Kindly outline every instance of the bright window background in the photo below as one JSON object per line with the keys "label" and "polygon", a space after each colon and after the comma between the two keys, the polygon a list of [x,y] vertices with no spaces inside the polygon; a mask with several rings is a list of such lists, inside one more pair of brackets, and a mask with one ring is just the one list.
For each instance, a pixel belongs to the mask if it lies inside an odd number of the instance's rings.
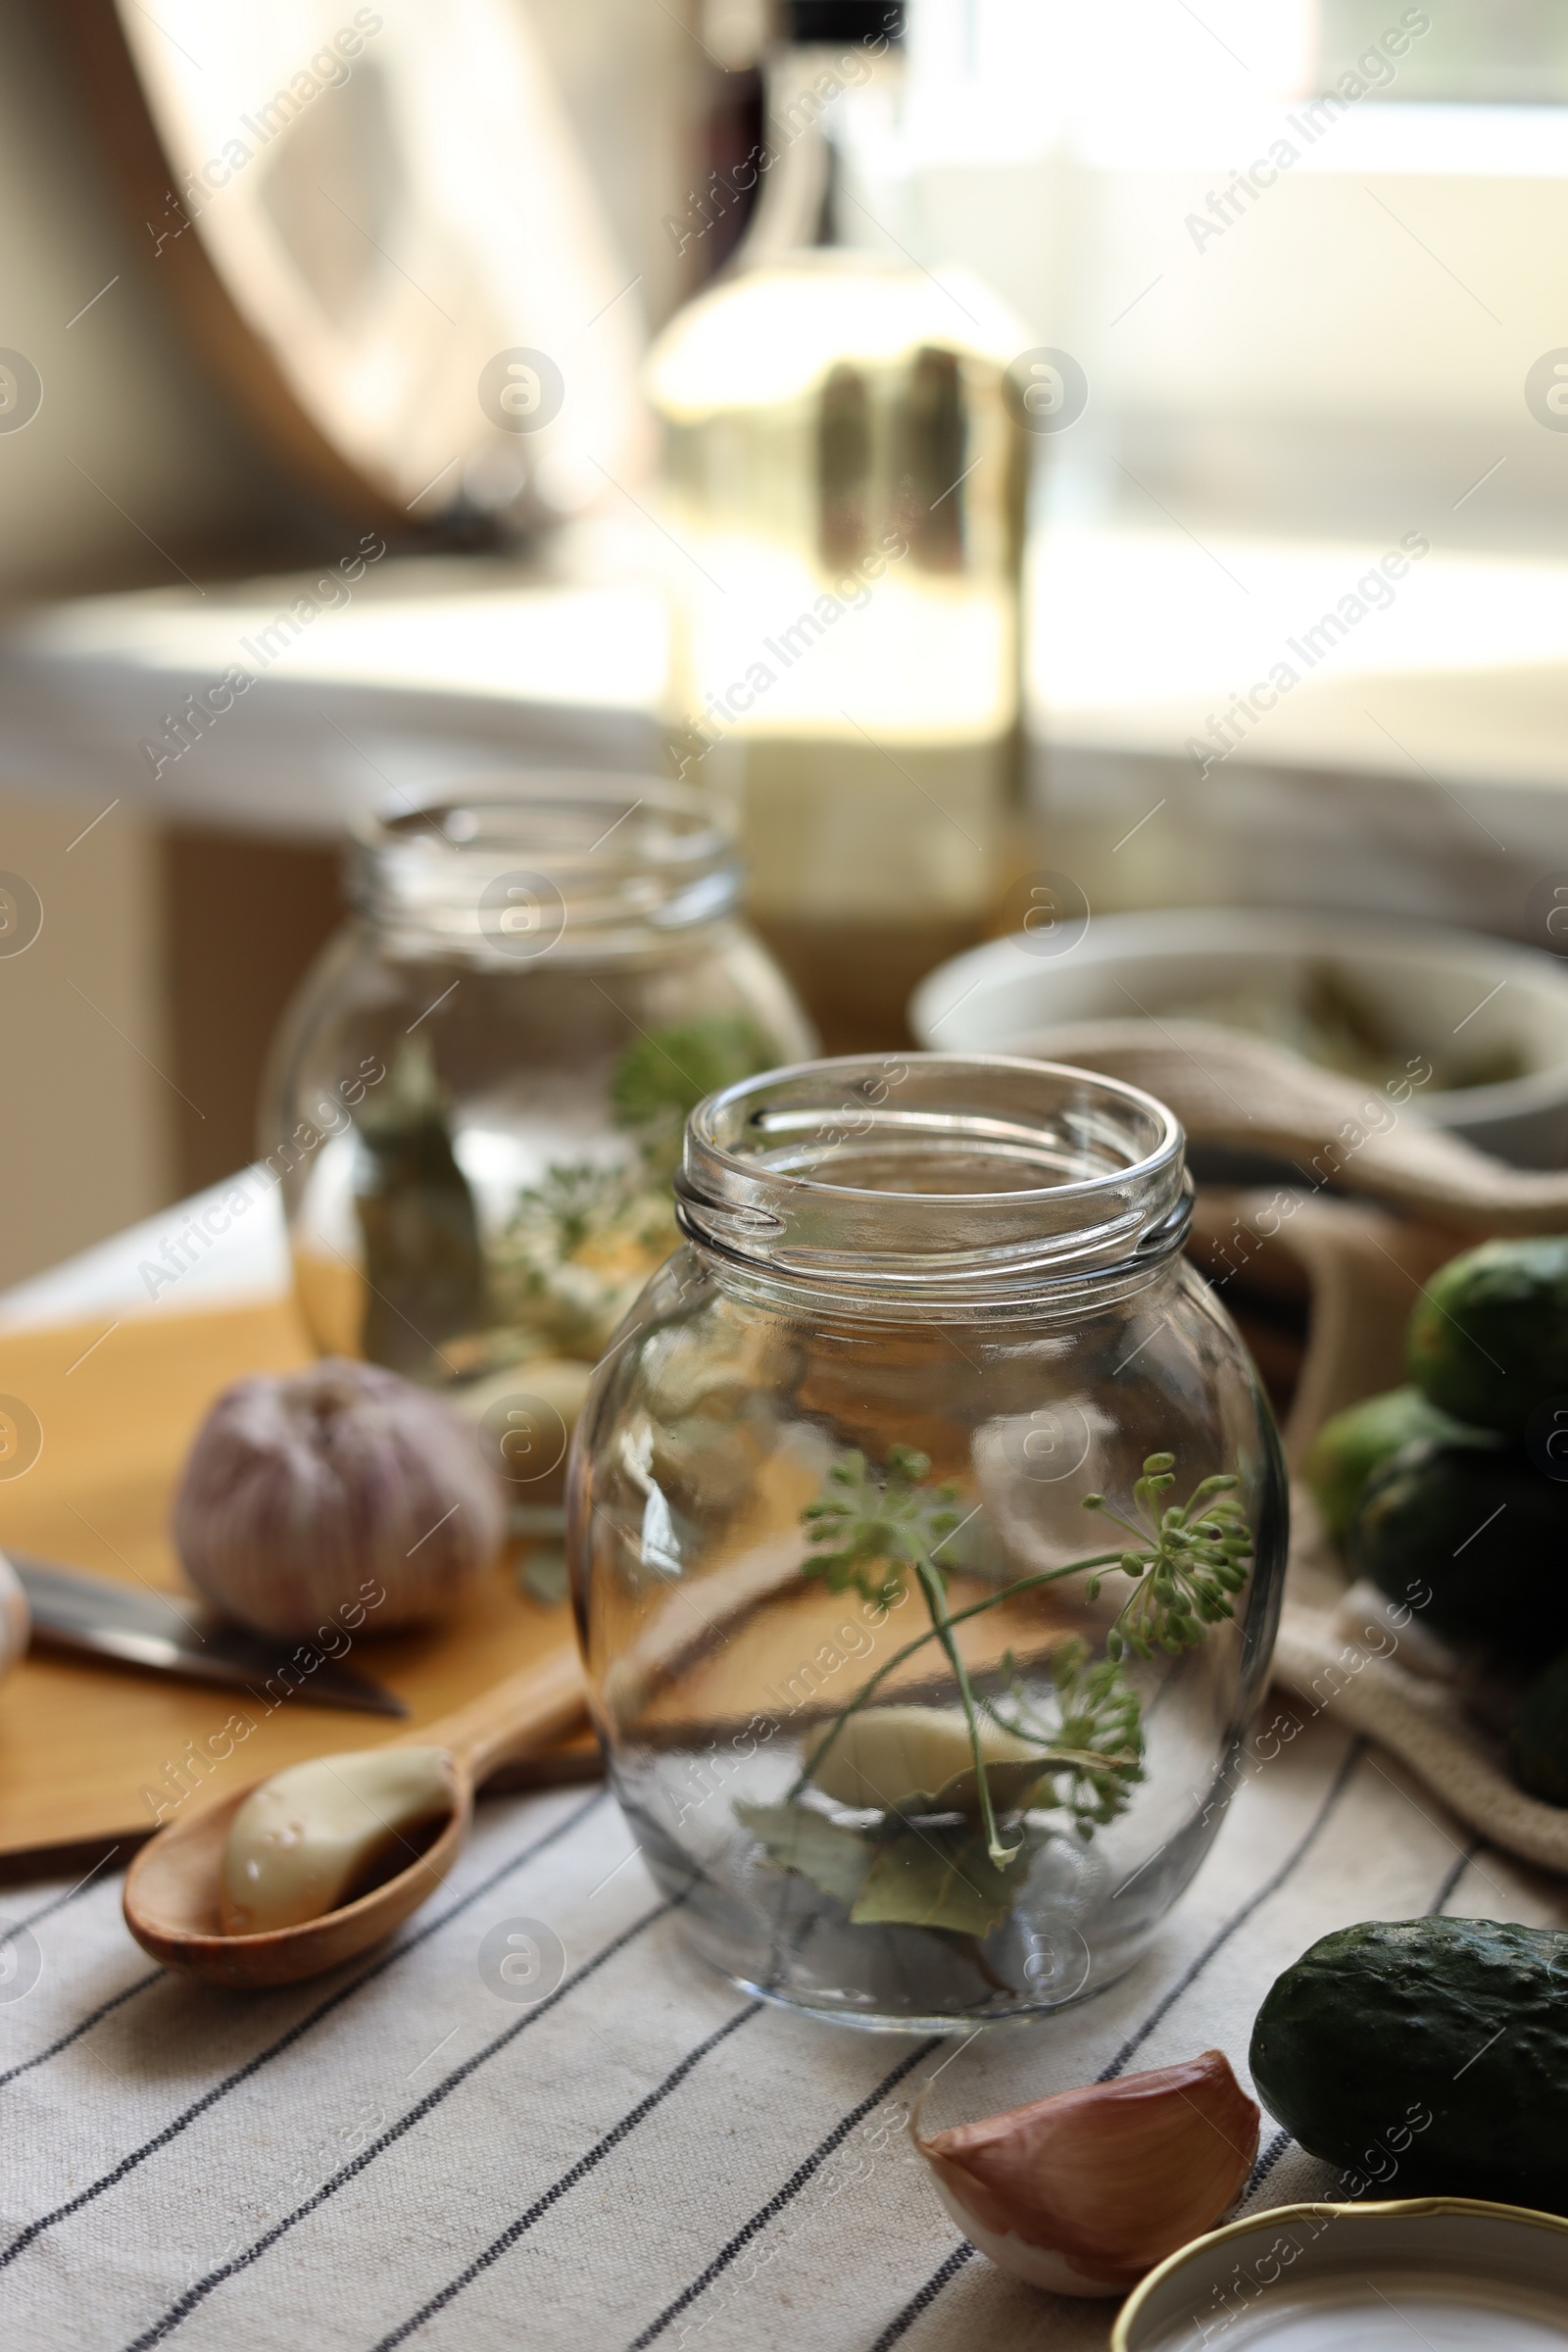
{"label": "bright window background", "polygon": [[1547,428],[1525,404],[1528,370],[1568,339],[1568,10],[1542,0],[1440,0],[1411,9],[1394,0],[1140,0],[1093,10],[1064,0],[930,0],[912,12],[908,156],[916,166],[920,242],[973,264],[1013,306],[1032,340],[1071,351],[1090,377],[1091,403],[1080,423],[1044,447],[1035,551],[1042,618],[1033,680],[1044,733],[1058,744],[1176,753],[1406,533],[1431,542],[1389,607],[1370,613],[1247,741],[1250,760],[1490,784],[1568,786],[1568,433]]}
{"label": "bright window background", "polygon": [[[1419,47],[1398,89],[1388,94],[1413,100],[1455,100],[1499,103],[1536,103],[1568,100],[1568,19],[1559,0],[1449,0],[1434,13],[1433,34]],[[1323,0],[1319,56],[1336,73],[1382,30],[1384,14],[1379,0]]]}

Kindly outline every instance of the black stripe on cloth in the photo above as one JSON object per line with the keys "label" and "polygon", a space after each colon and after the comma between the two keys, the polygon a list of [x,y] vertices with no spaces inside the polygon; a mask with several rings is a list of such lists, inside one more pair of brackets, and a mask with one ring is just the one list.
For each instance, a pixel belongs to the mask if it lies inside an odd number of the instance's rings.
{"label": "black stripe on cloth", "polygon": [[1257,2159],[1250,2176],[1240,2201],[1241,2207],[1245,2207],[1292,2143],[1292,2134],[1287,2131],[1280,2128]]}
{"label": "black stripe on cloth", "polygon": [[1458,1884],[1472,1863],[1484,1848],[1485,1840],[1478,1837],[1470,1844],[1448,1871],[1424,1916],[1432,1917],[1443,1914]]}
{"label": "black stripe on cloth", "polygon": [[893,2318],[875,2340],[870,2352],[885,2352],[903,2336],[913,2323],[937,2298],[967,2262],[975,2256],[976,2248],[967,2240],[961,2240],[904,2308]]}
{"label": "black stripe on cloth", "polygon": [[855,2128],[922,2060],[941,2046],[942,2035],[925,2040],[906,2056],[837,2124],[764,2205],[731,2237],[702,2273],[683,2289],[633,2341],[627,2352],[644,2352],[681,2313],[685,2311],[799,2193]]}
{"label": "black stripe on cloth", "polygon": [[138,1979],[103,2002],[53,2042],[32,2056],[0,2073],[0,2087],[41,2065],[78,2039],[100,2021],[132,1997],[160,1981],[167,1972],[160,1967]]}
{"label": "black stripe on cloth", "polygon": [[524,2234],[564,2195],[604,2160],[660,2104],[675,2090],[706,2055],[759,2013],[764,2004],[754,1998],[681,2060],[661,2082],[614,2125],[597,2143],[510,2225],[451,2281],[372,2347],[372,2352],[391,2352],[449,2303]]}
{"label": "black stripe on cloth", "polygon": [[0,1948],[18,1934],[32,1927],[61,1910],[83,1894],[89,1886],[122,1849],[117,1845],[112,1847],[84,1877],[64,1893],[50,1898],[32,1912],[0,1928]]}
{"label": "black stripe on cloth", "polygon": [[128,2174],[174,2139],[217,2103],[296,2043],[316,2026],[497,1886],[507,1876],[566,1835],[607,1795],[602,1788],[559,1824],[515,1853],[467,1893],[418,1929],[357,1979],[332,1993],[287,2031],[193,2102],[169,2124],[71,2200],[26,2226],[0,2253],[0,2269],[4,2269],[45,2231],[118,2184]]}
{"label": "black stripe on cloth", "polygon": [[1321,1833],[1366,1750],[1367,1740],[1359,1736],[1353,1740],[1309,1827],[1274,1874],[1234,1913],[1164,1995],[1097,2079],[1102,2082],[1115,2079],[1167,2014],[1241,1927],[1288,1881]]}
{"label": "black stripe on cloth", "polygon": [[[1366,1748],[1366,1740],[1359,1737],[1353,1740],[1308,1829],[1276,1872],[1232,1916],[1154,2007],[1097,2079],[1102,2082],[1114,2079],[1172,2007],[1248,1918],[1290,1878],[1322,1830]],[[871,2350],[879,2352],[896,2341],[944,2289],[973,2250],[965,2240],[895,2317]]]}
{"label": "black stripe on cloth", "polygon": [[[600,1789],[562,1824],[504,1864],[456,1904],[418,1929],[351,1985],[330,1997],[329,2001],[293,2031],[295,2035],[373,1978],[488,1891],[504,1877],[571,1828],[599,1803],[607,1792]],[[157,1983],[168,1972],[156,1969],[102,2004],[45,2049],[0,2074],[0,2087],[63,2051],[126,1999]],[[79,1887],[59,1901],[73,1899]],[[264,2058],[274,2053],[270,2050],[262,2054]],[[46,1908],[59,1908],[59,1902]]]}
{"label": "black stripe on cloth", "polygon": [[170,2335],[217,2286],[255,2264],[291,2230],[314,2213],[419,2123],[493,2057],[547,2015],[580,1985],[678,1905],[681,1896],[663,1901],[610,1942],[470,2058],[455,2068],[374,2140],[245,2250],[200,2278],[125,2350],[144,2352]]}

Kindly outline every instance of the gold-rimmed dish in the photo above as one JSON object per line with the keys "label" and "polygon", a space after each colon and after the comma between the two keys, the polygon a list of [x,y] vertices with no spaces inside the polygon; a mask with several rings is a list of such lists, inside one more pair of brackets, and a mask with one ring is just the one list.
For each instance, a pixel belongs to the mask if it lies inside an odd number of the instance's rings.
{"label": "gold-rimmed dish", "polygon": [[1124,2304],[1112,2330],[1110,2352],[1317,2352],[1352,2344],[1357,2352],[1409,2352],[1423,2341],[1435,2352],[1555,2352],[1568,2345],[1568,2219],[1527,2208],[1457,2197],[1429,2197],[1377,2203],[1291,2205],[1257,2213],[1193,2241],[1152,2270]]}

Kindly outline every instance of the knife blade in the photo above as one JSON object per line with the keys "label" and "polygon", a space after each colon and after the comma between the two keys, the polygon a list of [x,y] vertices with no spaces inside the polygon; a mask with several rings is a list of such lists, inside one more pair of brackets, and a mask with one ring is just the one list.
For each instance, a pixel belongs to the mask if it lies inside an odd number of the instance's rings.
{"label": "knife blade", "polygon": [[273,1704],[280,1690],[304,1703],[403,1717],[411,1711],[395,1694],[373,1680],[324,1657],[307,1673],[294,1663],[299,1642],[263,1635],[217,1618],[195,1602],[149,1587],[139,1592],[117,1580],[12,1551],[6,1554],[24,1590],[37,1642],[159,1671],[247,1690],[268,1704],[265,1687],[271,1683]]}

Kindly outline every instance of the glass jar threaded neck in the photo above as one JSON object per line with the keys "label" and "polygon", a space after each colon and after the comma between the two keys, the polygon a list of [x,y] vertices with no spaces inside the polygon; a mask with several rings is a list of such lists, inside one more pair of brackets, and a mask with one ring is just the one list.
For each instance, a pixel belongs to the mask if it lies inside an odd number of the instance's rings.
{"label": "glass jar threaded neck", "polygon": [[734,909],[744,876],[727,809],[716,799],[650,776],[569,772],[494,776],[452,788],[426,804],[363,818],[352,830],[345,876],[348,900],[383,938],[417,951],[473,956],[500,963],[634,952],[674,931],[714,920]]}
{"label": "glass jar threaded neck", "polygon": [[1012,1057],[907,1054],[816,1060],[745,1081],[709,1098],[690,1114],[676,1189],[678,1221],[695,1245],[741,1269],[865,1306],[878,1299],[934,1305],[1012,1304],[1152,1268],[1180,1247],[1192,1214],[1181,1126],[1155,1099],[1120,1082],[1062,1065]]}

